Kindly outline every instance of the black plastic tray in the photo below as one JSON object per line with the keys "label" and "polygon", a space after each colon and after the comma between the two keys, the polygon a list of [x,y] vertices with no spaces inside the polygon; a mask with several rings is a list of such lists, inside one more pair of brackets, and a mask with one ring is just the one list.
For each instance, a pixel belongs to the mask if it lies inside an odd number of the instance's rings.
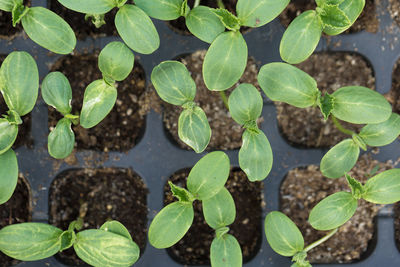
{"label": "black plastic tray", "polygon": [[[167,137],[160,114],[151,111],[147,116],[144,135],[139,143],[127,153],[110,152],[107,160],[103,163],[85,163],[84,158],[90,155],[104,159],[104,153],[92,151],[81,151],[76,153],[79,167],[85,168],[114,167],[131,168],[140,175],[149,189],[147,199],[149,211],[148,225],[163,205],[163,187],[167,178],[177,170],[193,166],[204,155],[181,149]],[[388,27],[393,23],[387,9],[389,0],[381,0],[381,4],[376,5],[380,26],[378,33],[374,34],[363,31],[359,33],[332,37],[330,43],[323,37],[316,51],[337,51],[356,52],[364,56],[371,64],[375,73],[377,91],[383,94],[389,92],[391,88],[393,67],[400,54],[400,28],[396,27],[389,31]],[[50,185],[57,174],[72,168],[64,163],[55,173],[53,166],[55,160],[50,158],[47,151],[48,120],[47,107],[41,99],[32,112],[32,127],[31,132],[34,143],[32,150],[22,146],[17,149],[20,170],[30,183],[33,199],[33,221],[46,223],[48,219],[48,201]],[[291,146],[282,138],[277,127],[276,110],[272,102],[266,100],[264,105],[262,129],[269,138],[274,154],[274,166],[269,176],[264,182],[264,196],[266,205],[263,209],[263,218],[270,211],[279,209],[279,187],[287,172],[296,167],[319,163],[327,149],[302,149]],[[364,260],[351,264],[340,264],[318,265],[335,267],[346,266],[374,267],[379,266],[400,266],[400,253],[395,244],[393,210],[389,205],[380,212],[377,221],[377,241],[375,247],[370,248],[371,252]],[[206,49],[209,45],[191,36],[183,36],[172,31],[165,22],[154,20],[161,38],[161,47],[153,55],[141,55],[139,61],[145,70],[147,82],[149,84],[151,69],[162,61],[175,58],[180,55],[194,52],[200,49]],[[276,18],[274,21],[263,27],[245,33],[250,55],[263,64],[280,60],[279,45],[284,28]],[[37,59],[41,80],[49,72],[48,65],[56,61],[60,56],[50,54],[27,38],[23,33],[11,41],[0,39],[0,54],[7,54],[15,50],[25,50]],[[172,259],[165,250],[158,250],[147,244],[144,253],[135,265],[139,267],[174,267],[183,266]],[[263,232],[261,249],[254,258],[243,266],[249,267],[270,266],[290,266],[290,259],[277,255],[268,245]],[[89,38],[84,41],[78,41],[76,52],[89,52],[102,48],[111,41],[120,39],[117,37],[102,37],[94,39]],[[400,142],[398,138],[394,143],[380,149],[380,153],[373,157],[381,161],[396,160],[400,157]],[[64,266],[53,257],[41,261],[20,263],[16,266]],[[230,158],[232,166],[238,167],[238,150],[226,151]],[[47,6],[46,0],[33,0],[33,6]]]}

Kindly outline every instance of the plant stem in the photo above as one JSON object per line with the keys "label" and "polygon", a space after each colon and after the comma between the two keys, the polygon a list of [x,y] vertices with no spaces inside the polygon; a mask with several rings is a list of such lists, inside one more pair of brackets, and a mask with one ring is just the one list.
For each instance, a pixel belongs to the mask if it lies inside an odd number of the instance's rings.
{"label": "plant stem", "polygon": [[227,97],[224,91],[219,91],[221,98],[224,104],[228,111],[229,111],[229,106]]}
{"label": "plant stem", "polygon": [[321,244],[327,240],[335,234],[338,230],[338,228],[337,228],[333,230],[328,233],[327,235],[320,239],[307,246],[304,250],[306,252],[307,252]]}
{"label": "plant stem", "polygon": [[333,122],[338,130],[345,134],[353,136],[352,135],[355,133],[351,130],[347,129],[342,126],[335,116],[331,115],[331,118]]}
{"label": "plant stem", "polygon": [[222,0],[217,0],[218,7],[224,9],[225,9],[225,6]]}
{"label": "plant stem", "polygon": [[200,0],[195,0],[195,2],[193,8],[195,8],[195,7],[199,6],[200,2]]}

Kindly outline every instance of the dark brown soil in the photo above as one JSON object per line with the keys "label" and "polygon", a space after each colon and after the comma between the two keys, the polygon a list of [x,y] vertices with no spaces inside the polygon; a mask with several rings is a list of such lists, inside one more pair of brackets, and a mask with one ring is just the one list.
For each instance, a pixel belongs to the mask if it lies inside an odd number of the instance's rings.
{"label": "dark brown soil", "polygon": [[[376,33],[379,28],[379,22],[376,13],[376,7],[375,0],[366,0],[366,4],[364,9],[360,16],[356,21],[345,33],[354,33],[359,32],[365,30],[372,33]],[[316,4],[314,0],[293,0],[283,12],[280,16],[281,22],[285,28],[299,15],[305,11],[316,8]]]}
{"label": "dark brown soil", "polygon": [[[312,228],[308,221],[308,217],[311,210],[319,201],[336,192],[341,191],[350,191],[345,177],[336,180],[323,177],[319,170],[318,166],[311,165],[305,168],[297,168],[290,171],[287,175],[281,187],[281,210],[291,218],[299,227],[304,236],[306,245],[307,245],[325,236],[327,232],[318,231]],[[357,261],[368,255],[368,251],[373,250],[374,242],[376,242],[375,223],[374,218],[377,214],[379,206],[360,200],[358,209],[352,219],[343,225],[335,235],[321,245],[311,250],[308,254],[309,260],[313,263],[345,263]],[[393,168],[390,163],[381,163],[372,159],[370,155],[365,155],[360,158],[357,164],[349,174],[361,181],[365,182],[368,176],[372,176],[385,170]],[[373,170],[379,166],[378,171]]]}
{"label": "dark brown soil", "polygon": [[389,0],[389,4],[388,9],[393,20],[400,26],[400,2],[397,0]]}
{"label": "dark brown soil", "polygon": [[391,103],[393,108],[393,112],[400,114],[400,61],[398,61],[395,66],[392,75],[392,86],[391,90],[386,96],[386,97],[390,103]]}
{"label": "dark brown soil", "polygon": [[[239,148],[242,143],[242,135],[243,131],[242,127],[235,122],[231,117],[221,98],[219,92],[213,92],[207,89],[204,83],[202,73],[202,65],[206,51],[202,50],[194,53],[181,59],[188,69],[197,86],[195,101],[205,112],[209,121],[212,132],[211,140],[207,149],[212,150],[219,149],[226,150]],[[179,139],[178,132],[178,121],[182,108],[163,102],[164,108],[164,122],[166,128],[181,148],[191,149]],[[258,88],[257,76],[258,70],[255,60],[250,57],[245,71],[238,83],[250,83],[254,85]],[[233,88],[225,91],[228,97]]]}
{"label": "dark brown soil", "polygon": [[[304,62],[296,66],[301,69],[316,79],[319,88],[324,95],[325,92],[332,93],[343,86],[358,85],[375,89],[375,80],[373,70],[365,59],[361,56],[357,54],[343,53],[316,53]],[[319,108],[315,108],[311,107],[303,109],[288,105],[288,104],[277,102],[276,104],[280,131],[290,144],[302,147],[331,147],[349,136],[339,132],[330,119],[326,123]],[[353,130],[361,129],[360,124],[358,126],[343,122],[343,126]]]}
{"label": "dark brown soil", "polygon": [[[6,12],[2,10],[0,10],[0,38],[10,39],[14,37],[17,33],[21,32],[23,28],[22,27],[21,23],[17,24],[16,27],[13,27],[12,22],[12,16],[11,12]],[[24,5],[32,6],[31,5],[31,0],[25,0],[23,1]]]}
{"label": "dark brown soil", "polygon": [[[147,208],[147,188],[139,176],[129,169],[105,168],[107,169],[79,169],[71,170],[61,173],[54,181],[50,189],[50,207],[49,222],[54,225],[62,229],[67,229],[70,222],[77,219],[79,216],[83,217],[84,223],[83,229],[93,229],[99,228],[102,224],[108,220],[116,220],[122,223],[129,231],[133,239],[138,245],[143,253],[146,244]],[[84,264],[76,255],[72,248],[61,253],[57,254],[59,259],[66,264],[75,265],[82,265]]]}
{"label": "dark brown soil", "polygon": [[[230,227],[229,233],[236,237],[242,249],[244,263],[250,260],[258,253],[262,239],[261,236],[262,194],[262,184],[258,182],[254,183],[249,182],[244,172],[240,170],[232,170],[226,186],[226,187],[232,195],[235,201],[236,209],[236,220]],[[182,264],[197,265],[210,264],[209,256],[211,244],[215,234],[213,229],[208,226],[204,220],[201,203],[195,200],[194,205],[195,214],[193,224],[185,236],[175,245],[168,249],[168,253],[177,261]],[[190,170],[181,170],[174,174],[170,179],[175,184],[186,188],[186,179]],[[165,206],[177,200],[171,194],[168,182],[164,188],[165,195],[164,202]]]}
{"label": "dark brown soil", "polygon": [[[145,90],[146,83],[144,70],[136,61],[134,68],[130,75],[124,81],[117,84],[118,94],[117,102],[113,109],[101,123],[90,129],[85,129],[79,126],[72,126],[76,135],[77,149],[92,149],[105,152],[112,151],[126,151],[132,148],[143,134],[145,125],[145,119],[139,112],[140,106],[139,101],[142,94]],[[75,56],[69,55],[62,58],[52,67],[51,71],[59,71],[65,74],[70,81],[73,93],[73,98],[72,103],[73,109],[72,113],[77,114],[81,111],[85,87],[86,88],[92,81],[103,78],[97,66],[98,53],[94,55],[79,55]],[[63,116],[53,108],[49,106],[49,128],[52,129]]]}
{"label": "dark brown soil", "polygon": [[394,213],[395,231],[395,236],[397,247],[400,251],[400,202],[399,202],[394,205]]}
{"label": "dark brown soil", "polygon": [[[2,205],[0,205],[0,229],[8,225],[19,223],[27,222],[31,220],[31,197],[30,190],[28,184],[22,176],[18,179],[17,187],[13,195],[9,201]],[[0,252],[0,267],[6,267],[16,265],[19,261],[11,258]]]}

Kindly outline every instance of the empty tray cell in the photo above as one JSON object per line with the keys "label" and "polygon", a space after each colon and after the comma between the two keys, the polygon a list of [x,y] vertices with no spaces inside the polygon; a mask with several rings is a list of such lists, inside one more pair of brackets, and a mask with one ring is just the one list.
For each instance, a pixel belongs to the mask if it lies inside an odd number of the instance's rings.
{"label": "empty tray cell", "polygon": [[[12,16],[11,12],[7,12],[2,10],[0,10],[0,38],[5,39],[13,39],[17,33],[21,32],[23,30],[22,25],[23,24],[19,23],[15,27],[13,27],[12,22]],[[25,0],[23,1],[24,5],[31,6],[31,1],[29,0]]]}

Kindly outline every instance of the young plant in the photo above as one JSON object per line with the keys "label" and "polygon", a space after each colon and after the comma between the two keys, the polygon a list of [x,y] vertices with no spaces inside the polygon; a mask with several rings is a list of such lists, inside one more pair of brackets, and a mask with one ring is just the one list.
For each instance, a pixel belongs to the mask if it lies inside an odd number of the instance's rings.
{"label": "young plant", "polygon": [[229,98],[229,110],[232,117],[235,121],[246,129],[243,135],[243,143],[239,153],[239,164],[241,168],[247,175],[250,181],[259,181],[265,179],[271,170],[273,161],[273,156],[270,144],[266,136],[257,126],[257,120],[261,115],[263,105],[263,101],[261,95],[253,85],[249,84],[241,84],[232,92]]}
{"label": "young plant", "polygon": [[316,0],[317,6],[316,10],[309,10],[303,13],[293,20],[283,35],[280,45],[280,55],[283,60],[291,64],[297,64],[307,59],[313,52],[316,48],[323,32],[328,35],[337,35],[348,29],[354,23],[361,13],[365,5],[365,0]]}
{"label": "young plant", "polygon": [[0,3],[0,10],[12,13],[12,23],[14,27],[21,22],[24,30],[29,37],[35,42],[41,46],[55,53],[62,54],[68,54],[72,52],[76,44],[76,38],[72,29],[63,19],[53,12],[43,7],[28,7],[23,5],[23,0],[2,0]]}
{"label": "young plant", "polygon": [[292,267],[311,267],[311,265],[307,259],[307,252],[321,244],[327,240],[336,233],[338,229],[334,229],[325,236],[304,248],[304,239],[300,231],[294,222],[284,214],[277,211],[273,211],[268,214],[265,219],[265,233],[269,244],[274,251],[279,254],[286,257],[292,257],[293,262]]}
{"label": "young plant", "polygon": [[128,231],[122,224],[117,221],[109,221],[103,224],[100,229],[92,229],[81,231],[75,234],[75,230],[79,231],[82,227],[82,221],[78,220],[72,222],[69,226],[68,230],[64,231],[54,226],[42,223],[23,223],[6,226],[0,230],[0,251],[10,257],[24,261],[34,261],[44,259],[52,256],[73,246],[78,257],[88,264],[95,266],[129,267],[136,262],[140,254],[140,249],[132,239]]}
{"label": "young plant", "polygon": [[[270,63],[261,68],[258,78],[259,84],[267,96],[274,101],[281,101],[300,108],[313,107],[318,106],[326,120],[331,118],[333,122],[340,131],[351,136],[351,139],[346,139],[330,149],[322,159],[320,165],[322,174],[329,178],[339,178],[352,169],[358,158],[360,148],[366,151],[367,145],[380,146],[387,145],[395,140],[400,133],[400,116],[392,113],[391,106],[383,96],[377,92],[361,86],[353,86],[343,87],[331,94],[326,93],[323,97],[317,87],[316,81],[306,73],[295,67],[285,63]],[[343,128],[337,119],[351,123],[358,124],[367,124],[359,134]]]}
{"label": "young plant", "polygon": [[83,1],[79,0],[58,0],[62,5],[69,9],[85,14],[92,19],[93,24],[97,27],[99,27],[104,24],[104,15],[114,8],[119,8],[115,18],[115,25],[119,34],[125,43],[133,50],[142,54],[150,54],[159,48],[160,41],[159,36],[153,23],[149,17],[138,5],[126,4],[127,0],[87,0]]}
{"label": "young plant", "polygon": [[125,79],[133,69],[134,61],[134,55],[126,45],[120,42],[111,42],[102,50],[99,56],[98,64],[103,76],[103,80],[97,80],[88,85],[85,91],[82,108],[80,115],[71,114],[72,110],[71,99],[72,101],[72,92],[70,84],[65,75],[59,72],[53,72],[48,74],[43,81],[42,86],[42,97],[47,104],[53,107],[65,117],[59,121],[54,129],[48,136],[48,150],[50,155],[55,158],[60,159],[66,158],[72,152],[75,142],[75,135],[71,128],[72,123],[76,125],[80,124],[84,128],[92,128],[102,121],[112,109],[116,101],[117,95],[117,90],[115,87],[115,81],[121,81]]}
{"label": "young plant", "polygon": [[6,58],[0,68],[0,89],[9,111],[0,118],[0,204],[7,202],[11,197],[17,184],[18,176],[18,164],[15,152],[11,148],[17,138],[18,132],[18,128],[22,123],[21,117],[32,111],[36,102],[38,96],[39,82],[39,75],[36,63],[32,56],[25,52],[12,52]]}
{"label": "young plant", "polygon": [[196,93],[196,85],[185,65],[177,61],[165,61],[154,68],[151,75],[151,80],[155,89],[162,100],[174,105],[180,106],[184,109],[180,115],[178,123],[178,134],[180,139],[189,146],[194,149],[196,153],[200,153],[205,150],[210,141],[211,135],[211,130],[205,113],[194,101]]}

